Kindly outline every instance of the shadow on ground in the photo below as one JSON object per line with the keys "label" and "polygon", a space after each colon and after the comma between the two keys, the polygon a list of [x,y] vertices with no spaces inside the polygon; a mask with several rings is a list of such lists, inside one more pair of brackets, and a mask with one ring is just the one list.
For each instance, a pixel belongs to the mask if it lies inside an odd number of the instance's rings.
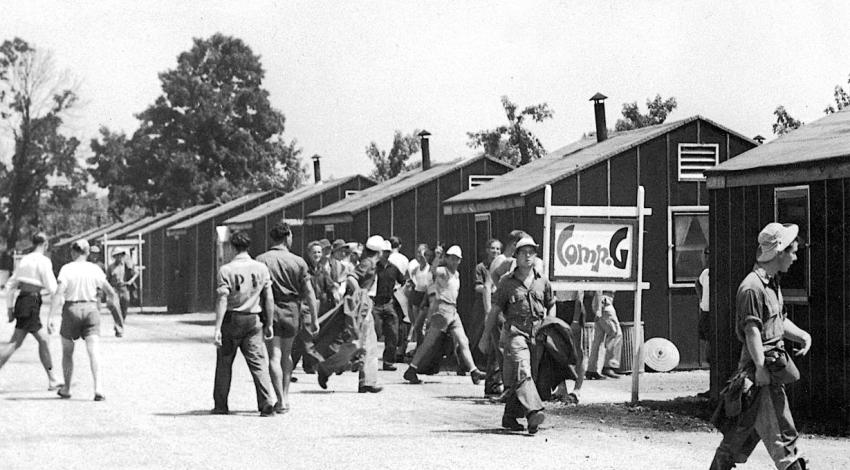
{"label": "shadow on ground", "polygon": [[626,403],[602,403],[571,405],[547,403],[547,414],[564,418],[571,421],[580,421],[618,427],[622,429],[642,429],[662,431],[682,431],[705,432],[715,429],[709,422],[713,409],[707,400],[691,397],[683,397],[665,401],[646,400],[637,405]]}
{"label": "shadow on ground", "polygon": [[[483,429],[469,429],[447,430],[435,430],[430,432],[435,433],[458,434],[472,434],[495,435],[512,435],[528,437],[535,437],[529,434],[525,431],[517,432],[502,428],[485,428]],[[546,428],[541,427],[541,430]]]}

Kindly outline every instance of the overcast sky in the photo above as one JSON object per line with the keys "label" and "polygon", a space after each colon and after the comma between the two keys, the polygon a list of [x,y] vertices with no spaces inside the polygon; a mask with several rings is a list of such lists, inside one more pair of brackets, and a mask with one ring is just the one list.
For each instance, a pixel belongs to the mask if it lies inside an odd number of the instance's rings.
{"label": "overcast sky", "polygon": [[0,9],[0,40],[20,37],[40,48],[53,50],[58,63],[81,81],[80,94],[87,105],[77,113],[68,130],[88,144],[101,125],[131,133],[138,127],[134,116],[160,95],[158,73],[174,67],[178,54],[192,47],[192,39],[220,32],[241,38],[261,57],[272,104],[286,115],[286,138],[297,138],[305,156],[322,154],[324,176],[339,176],[372,171],[363,149],[373,140],[387,150],[394,130],[426,129],[432,133],[432,159],[438,161],[474,155],[465,133],[502,124],[505,120],[499,96],[507,95],[521,106],[545,102],[556,112],[553,120],[531,126],[549,151],[567,144],[594,128],[591,96],[598,91],[608,96],[606,118],[612,128],[623,102],[637,101],[642,105],[654,95],[675,96],[680,106],[669,119],[701,114],[746,135],[772,137],[773,109],[783,103],[792,115],[807,122],[821,117],[837,83],[846,87],[850,69],[850,10],[844,2],[726,1],[439,2],[435,1],[355,2],[31,1],[6,1]]}

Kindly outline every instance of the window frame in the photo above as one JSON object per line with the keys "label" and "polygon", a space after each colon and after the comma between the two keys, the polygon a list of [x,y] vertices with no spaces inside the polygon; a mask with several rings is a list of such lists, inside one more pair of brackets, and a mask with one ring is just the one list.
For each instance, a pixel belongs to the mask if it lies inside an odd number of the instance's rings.
{"label": "window frame", "polygon": [[[490,182],[495,178],[501,175],[484,175],[479,174],[475,175],[468,175],[468,184],[467,189],[470,190],[474,188]],[[480,181],[473,185],[473,180]]]}
{"label": "window frame", "polygon": [[706,168],[710,168],[719,164],[719,144],[707,143],[679,143],[677,149],[677,169],[678,181],[683,182],[700,182],[707,181],[704,172],[700,177],[685,175],[683,175],[682,168],[682,153],[683,147],[698,147],[713,148],[714,152],[714,163]]}
{"label": "window frame", "polygon": [[[811,293],[811,254],[809,248],[811,237],[811,194],[810,185],[797,185],[793,186],[774,187],[774,221],[781,223],[785,223],[779,219],[779,201],[782,199],[789,199],[804,194],[806,202],[806,222],[805,231],[807,239],[802,241],[802,246],[797,247],[799,251],[805,249],[804,283],[805,285],[803,289],[798,289],[782,287],[783,299],[786,303],[799,304],[808,304]],[[786,196],[781,196],[784,192]]]}
{"label": "window frame", "polygon": [[709,216],[709,206],[705,205],[694,205],[690,206],[668,206],[668,215],[667,219],[668,231],[668,243],[667,258],[668,288],[693,288],[696,281],[686,282],[676,282],[676,277],[674,272],[675,266],[674,260],[676,251],[674,227],[674,216],[679,215],[702,215]]}
{"label": "window frame", "polygon": [[344,195],[344,199],[349,197],[355,195],[361,191],[362,190],[345,190]]}
{"label": "window frame", "polygon": [[[324,228],[323,233],[325,238],[331,241],[335,240],[335,224],[324,224]],[[329,238],[328,233],[332,234]]]}

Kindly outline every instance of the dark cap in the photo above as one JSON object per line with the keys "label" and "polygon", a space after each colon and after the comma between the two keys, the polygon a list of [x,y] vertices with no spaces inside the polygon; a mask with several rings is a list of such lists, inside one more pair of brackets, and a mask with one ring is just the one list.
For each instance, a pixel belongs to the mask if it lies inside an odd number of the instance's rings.
{"label": "dark cap", "polygon": [[337,239],[333,242],[332,247],[332,251],[337,252],[335,251],[342,250],[348,250],[348,246],[346,242],[342,239]]}

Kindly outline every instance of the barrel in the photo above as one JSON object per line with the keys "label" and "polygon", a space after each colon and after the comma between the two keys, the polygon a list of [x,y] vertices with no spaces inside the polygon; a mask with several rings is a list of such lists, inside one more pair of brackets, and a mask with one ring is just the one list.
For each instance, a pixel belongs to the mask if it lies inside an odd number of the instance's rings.
{"label": "barrel", "polygon": [[[633,361],[636,344],[634,322],[620,322],[623,335],[623,345],[619,371],[621,373],[631,373],[633,368]],[[642,360],[638,370],[642,372],[646,369],[645,368]],[[641,321],[642,326],[646,324]]]}

